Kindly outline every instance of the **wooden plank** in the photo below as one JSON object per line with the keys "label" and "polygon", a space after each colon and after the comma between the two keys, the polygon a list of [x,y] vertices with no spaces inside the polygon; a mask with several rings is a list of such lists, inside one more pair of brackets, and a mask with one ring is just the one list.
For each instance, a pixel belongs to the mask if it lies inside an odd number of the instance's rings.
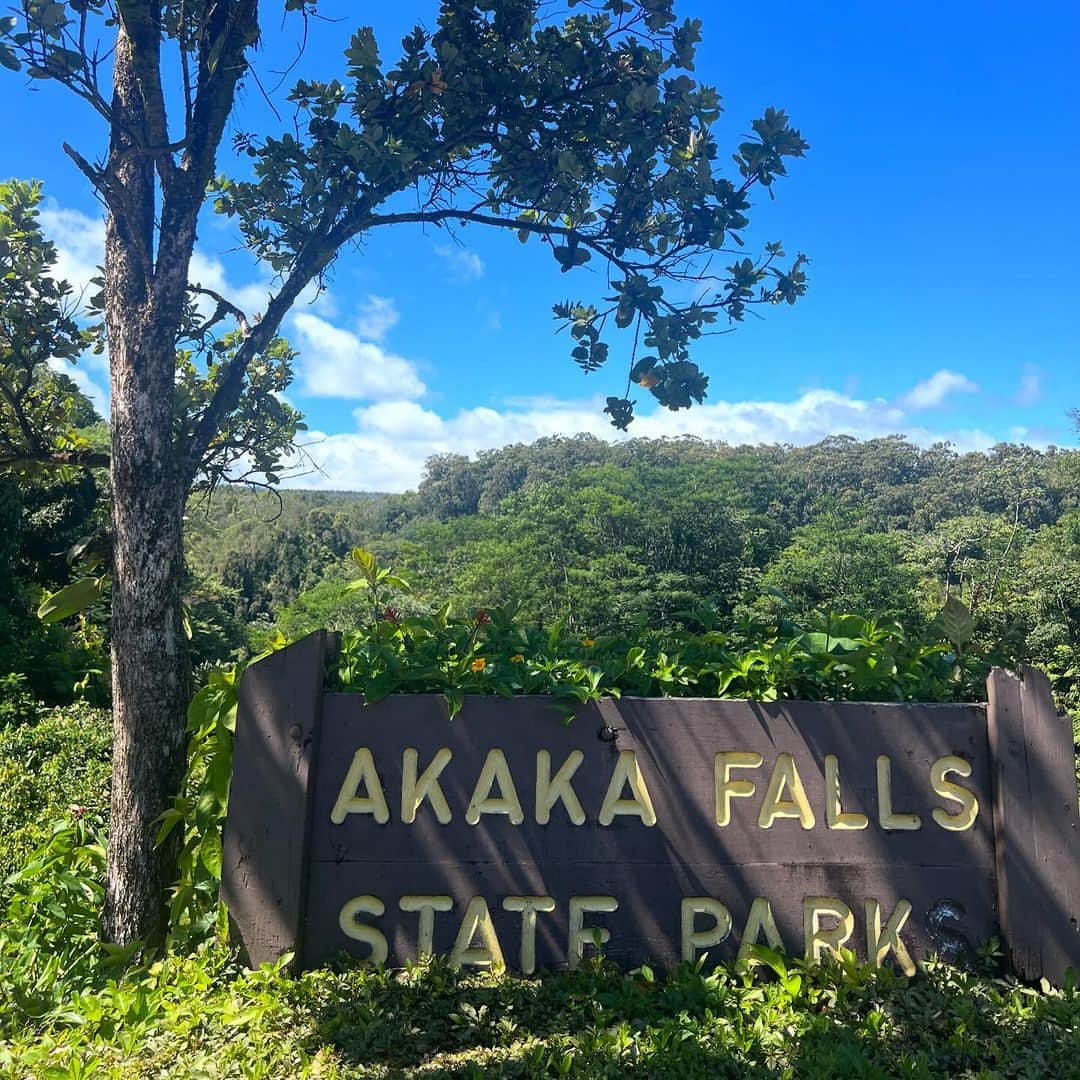
{"label": "wooden plank", "polygon": [[1080,969],[1080,839],[1071,723],[1057,715],[1046,675],[1025,665],[1018,676],[995,668],[988,679],[990,747],[994,762],[994,820],[1000,920],[1014,967],[1021,976],[1031,979],[1045,977],[1060,985],[1069,966]]}
{"label": "wooden plank", "polygon": [[1038,920],[1041,933],[1040,974],[1060,986],[1070,965],[1080,976],[1080,816],[1078,810],[1074,746],[1071,719],[1057,713],[1047,675],[1026,665],[1021,668],[1021,697],[1032,791],[1037,800],[1033,822],[1034,844],[1031,857],[1042,897]]}
{"label": "wooden plank", "polygon": [[[535,962],[540,969],[563,969],[569,965],[569,901],[573,896],[615,896],[618,910],[588,915],[587,923],[609,931],[603,955],[627,969],[646,962],[670,968],[682,957],[681,904],[683,897],[707,897],[723,903],[733,921],[729,935],[708,950],[710,962],[734,959],[742,942],[751,907],[757,896],[767,900],[785,951],[794,956],[804,956],[804,898],[836,897],[852,911],[852,933],[844,945],[868,960],[867,900],[876,901],[882,925],[905,900],[912,908],[899,935],[915,964],[958,943],[964,954],[957,959],[970,961],[978,944],[996,932],[993,871],[941,866],[931,872],[885,864],[688,864],[671,857],[658,864],[637,865],[631,875],[617,865],[586,862],[538,865],[487,860],[463,865],[452,861],[420,863],[313,863],[311,874],[312,899],[305,936],[304,967],[331,961],[340,951],[367,959],[371,948],[342,934],[338,914],[354,896],[377,896],[385,911],[380,917],[360,915],[359,920],[377,928],[387,939],[389,964],[400,967],[418,958],[418,912],[401,910],[402,896],[448,896],[451,906],[434,914],[433,952],[449,954],[468,904],[476,895],[485,898],[508,968],[519,969],[522,915],[503,906],[507,896],[551,896],[554,910],[537,914]],[[706,929],[712,921],[702,914],[695,921],[695,929]],[[937,910],[943,905],[958,916],[942,918]]]}
{"label": "wooden plank", "polygon": [[[916,958],[944,948],[960,932],[972,947],[997,930],[990,756],[984,707],[795,702],[773,704],[697,699],[623,699],[584,707],[568,726],[543,698],[470,697],[452,724],[437,695],[397,696],[368,708],[354,695],[326,696],[311,846],[311,894],[305,933],[304,966],[323,961],[342,948],[366,956],[369,945],[348,939],[338,920],[343,905],[354,896],[376,897],[385,911],[360,918],[385,932],[392,964],[414,958],[418,915],[399,908],[400,896],[450,896],[454,911],[436,917],[436,949],[451,941],[471,897],[484,896],[501,939],[518,940],[521,916],[501,909],[505,896],[552,896],[557,910],[538,919],[538,963],[566,964],[569,897],[614,894],[619,911],[593,919],[613,932],[607,954],[625,963],[678,958],[681,898],[707,895],[729,906],[737,928],[724,948],[736,943],[754,897],[767,896],[786,946],[801,953],[804,897],[833,895],[850,905],[857,925],[851,946],[865,953],[865,901],[878,900],[884,922],[901,898],[914,905],[904,933]],[[620,753],[636,755],[655,810],[655,827],[629,814],[602,825],[599,816]],[[421,772],[443,747],[453,754],[439,778],[452,818],[440,823],[427,801],[409,823],[401,812],[405,749],[415,750]],[[980,809],[972,827],[959,832],[943,829],[932,814],[957,810],[934,792],[930,776],[933,762],[952,755],[971,763],[972,775],[958,781],[976,796]],[[465,812],[491,749],[501,750],[521,804],[522,821],[492,813],[470,825]],[[544,824],[536,817],[537,754],[547,750],[553,772],[576,750],[583,756],[572,782],[586,820],[575,825],[560,802]],[[784,754],[793,761],[815,818],[812,828],[788,816],[763,829],[758,819],[773,770]],[[383,822],[369,812],[333,814],[358,748],[368,748],[386,804]],[[753,796],[733,798],[728,824],[717,824],[715,755],[725,750],[761,755],[759,765],[731,775],[754,782]],[[826,819],[826,757],[834,755],[839,764],[843,811],[867,818],[863,828],[831,829]],[[918,812],[921,827],[908,830],[883,827],[877,757],[889,758],[894,812]],[[964,910],[959,924],[941,913]]]}
{"label": "wooden plank", "polygon": [[995,667],[988,676],[988,729],[994,781],[994,826],[999,918],[1005,943],[1016,970],[1028,977],[1039,977],[1041,965],[1038,925],[1031,914],[1040,910],[1040,890],[1029,856],[1034,844],[1034,810],[1019,676]]}
{"label": "wooden plank", "polygon": [[234,933],[252,965],[279,959],[283,954],[300,950],[306,890],[314,765],[317,759],[327,635],[321,630],[247,668],[240,682],[230,800],[223,841],[222,899],[228,909]]}

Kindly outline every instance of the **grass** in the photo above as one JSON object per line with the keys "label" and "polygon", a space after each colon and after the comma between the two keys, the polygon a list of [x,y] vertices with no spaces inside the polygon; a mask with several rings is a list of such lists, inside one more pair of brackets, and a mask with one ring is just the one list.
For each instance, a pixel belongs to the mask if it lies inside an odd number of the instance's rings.
{"label": "grass", "polygon": [[853,961],[800,971],[801,978],[779,981],[762,971],[680,969],[664,980],[646,970],[626,975],[594,962],[581,971],[532,979],[454,972],[438,961],[404,973],[355,967],[312,972],[293,978],[271,968],[246,973],[225,948],[212,945],[189,957],[172,957],[138,976],[77,997],[54,1019],[16,1031],[0,1051],[0,1066],[9,1076],[81,1079],[85,1077],[614,1077],[686,1078],[879,1077],[1080,1077],[1080,993],[1037,990],[1009,981],[932,965],[913,981],[859,967]]}

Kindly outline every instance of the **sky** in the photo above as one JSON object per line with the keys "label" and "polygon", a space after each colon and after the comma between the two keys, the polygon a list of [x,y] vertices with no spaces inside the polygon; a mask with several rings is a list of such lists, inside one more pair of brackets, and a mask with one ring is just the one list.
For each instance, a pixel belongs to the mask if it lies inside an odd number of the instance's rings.
{"label": "sky", "polygon": [[[1075,76],[1080,38],[1080,7],[1072,3],[850,2],[724,5],[676,1],[678,15],[704,21],[696,77],[722,94],[725,112],[715,129],[724,158],[768,105],[786,108],[812,149],[776,187],[776,199],[756,198],[747,247],[777,239],[809,256],[810,290],[794,307],[771,308],[729,334],[698,342],[693,355],[712,380],[705,405],[675,413],[641,404],[631,436],[689,435],[733,443],[810,443],[835,433],[867,438],[901,432],[922,446],[945,440],[965,451],[1005,441],[1073,447],[1079,439],[1068,409],[1080,406],[1080,305],[1075,267],[1080,236],[1080,92]],[[630,339],[618,342],[607,370],[585,376],[574,366],[550,312],[553,301],[603,296],[603,281],[589,270],[565,275],[540,247],[474,225],[457,233],[408,225],[385,230],[339,260],[324,294],[304,296],[282,328],[299,354],[287,399],[305,414],[307,467],[286,482],[298,487],[398,491],[416,487],[430,454],[477,451],[554,434],[619,437],[602,412],[605,395],[621,393]],[[41,222],[59,250],[59,273],[81,288],[104,258],[101,211],[61,146],[66,140],[91,159],[103,153],[107,134],[92,112],[60,91],[5,72],[1,83],[7,132],[0,153],[0,175],[42,179],[48,198]],[[391,5],[323,0],[302,58],[289,78],[340,75],[342,52],[357,25],[373,24],[384,62],[396,58],[400,37],[417,22],[433,29],[437,5],[419,0]],[[264,308],[272,276],[246,256],[227,222],[208,213],[202,225],[191,278],[227,294],[248,311]],[[264,1],[264,45],[255,62],[262,85],[272,88],[296,51],[298,26]],[[278,131],[291,120],[284,89],[273,95],[280,121],[249,78],[229,130]],[[87,357],[74,372],[82,387],[107,411],[105,360]],[[225,153],[222,171],[242,169]]]}

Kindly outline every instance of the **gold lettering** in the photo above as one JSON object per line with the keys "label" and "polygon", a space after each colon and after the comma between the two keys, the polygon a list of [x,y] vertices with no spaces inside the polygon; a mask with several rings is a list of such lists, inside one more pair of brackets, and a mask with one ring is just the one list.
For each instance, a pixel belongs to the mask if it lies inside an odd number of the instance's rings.
{"label": "gold lettering", "polygon": [[900,967],[904,974],[910,977],[916,973],[916,967],[904,943],[899,936],[911,913],[913,907],[907,899],[899,899],[883,930],[882,930],[880,904],[876,899],[866,899],[865,908],[867,928],[867,957],[879,968],[890,951],[894,953]]}
{"label": "gold lettering", "polygon": [[614,896],[588,896],[572,897],[569,902],[569,939],[568,956],[569,966],[572,970],[579,968],[586,944],[603,944],[610,940],[610,931],[606,928],[584,926],[584,915],[588,912],[615,912],[618,908],[618,901]]}
{"label": "gold lettering", "polygon": [[756,897],[752,903],[742,935],[742,939],[737,957],[737,961],[745,961],[749,958],[751,946],[758,943],[760,936],[764,933],[767,946],[775,950],[783,951],[783,943],[774,919],[770,903],[766,897]]}
{"label": "gold lettering", "polygon": [[[698,950],[707,949],[724,941],[729,935],[732,929],[732,918],[726,906],[711,897],[686,897],[681,902],[681,929],[682,957],[684,961],[691,962],[695,960]],[[699,914],[707,915],[713,920],[712,925],[702,930],[695,930],[695,917]]]}
{"label": "gold lettering", "polygon": [[[362,747],[355,751],[353,758],[331,813],[331,822],[341,825],[349,814],[371,813],[378,824],[386,824],[389,819],[389,810],[383,789],[370,748]],[[359,795],[359,786],[362,782],[367,793],[364,797]]]}
{"label": "gold lettering", "polygon": [[[817,963],[826,949],[838,951],[850,937],[854,929],[854,917],[849,907],[838,899],[829,897],[805,897],[803,905],[803,923],[805,946],[805,957],[808,962]],[[835,925],[827,928],[822,928],[821,921],[823,916],[836,919]]]}
{"label": "gold lettering", "polygon": [[527,975],[533,974],[536,968],[535,955],[535,941],[537,918],[537,912],[550,912],[555,910],[556,904],[551,896],[510,896],[503,900],[503,909],[510,912],[520,912],[522,920],[520,955],[520,970]]}
{"label": "gold lettering", "polygon": [[[645,825],[650,827],[656,825],[656,816],[650,796],[635,753],[631,750],[623,750],[619,754],[598,818],[600,826],[610,826],[616,815],[638,816]],[[633,796],[629,799],[620,798],[622,790],[628,782]]]}
{"label": "gold lettering", "polygon": [[429,800],[439,823],[444,824],[450,823],[452,815],[438,778],[452,757],[451,749],[444,747],[437,751],[431,762],[418,778],[418,751],[414,748],[405,748],[403,755],[403,766],[401,808],[401,820],[406,823],[414,823],[417,811],[425,799]]}
{"label": "gold lettering", "polygon": [[860,830],[868,828],[868,819],[865,814],[858,812],[846,812],[842,809],[841,800],[839,768],[837,755],[825,755],[826,816],[827,828],[839,830]]}
{"label": "gold lettering", "polygon": [[879,755],[877,759],[877,781],[880,825],[884,829],[892,831],[913,831],[921,828],[921,818],[916,813],[896,813],[893,809],[891,777],[891,761],[887,755]]}
{"label": "gold lettering", "polygon": [[740,768],[759,768],[762,763],[762,756],[756,752],[724,751],[716,754],[714,760],[715,814],[716,824],[723,827],[730,824],[731,816],[731,798],[748,797],[755,793],[755,786],[749,779],[731,780],[731,769]]}
{"label": "gold lettering", "polygon": [[358,921],[356,916],[363,914],[382,916],[386,907],[379,898],[373,895],[366,894],[355,897],[344,904],[339,915],[339,926],[343,933],[351,939],[370,946],[371,951],[367,959],[369,963],[384,964],[388,956],[388,945],[386,937],[375,927]]}
{"label": "gold lettering", "polygon": [[[488,752],[465,815],[466,823],[476,826],[483,814],[501,814],[507,816],[512,824],[519,825],[524,821],[524,815],[504,752],[496,747]],[[500,796],[491,795],[495,783],[499,786]]]}
{"label": "gold lettering", "polygon": [[[475,895],[470,901],[464,915],[449,958],[452,967],[457,968],[466,965],[488,968],[497,971],[505,968],[502,952],[485,898]],[[474,945],[474,940],[479,932],[482,944]]]}
{"label": "gold lettering", "polygon": [[536,792],[535,812],[537,824],[548,825],[551,811],[560,799],[563,803],[570,821],[576,826],[583,825],[587,817],[572,786],[572,778],[584,759],[583,751],[576,749],[570,753],[555,775],[551,777],[551,755],[547,749],[537,751]]}
{"label": "gold lettering", "polygon": [[950,831],[963,831],[973,827],[980,807],[973,792],[947,779],[948,773],[954,773],[965,778],[972,775],[972,765],[962,757],[950,755],[939,758],[932,764],[930,772],[931,784],[935,793],[943,798],[960,804],[961,808],[957,813],[950,814],[940,808],[935,808],[932,812],[933,819],[941,828]]}
{"label": "gold lettering", "polygon": [[418,912],[417,957],[421,958],[432,955],[433,951],[435,911],[447,912],[452,910],[453,902],[449,895],[405,895],[399,898],[399,909],[404,912]]}
{"label": "gold lettering", "polygon": [[[793,818],[799,820],[803,829],[808,830],[814,828],[815,818],[793,758],[790,753],[781,753],[777,757],[765,798],[759,813],[758,824],[763,829],[771,828],[776,818]],[[791,798],[781,798],[786,788],[790,791]]]}

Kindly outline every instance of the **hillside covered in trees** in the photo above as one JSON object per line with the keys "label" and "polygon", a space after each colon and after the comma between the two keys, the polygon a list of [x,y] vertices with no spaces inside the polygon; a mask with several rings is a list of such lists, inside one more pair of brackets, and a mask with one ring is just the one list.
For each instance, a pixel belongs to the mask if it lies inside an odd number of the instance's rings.
{"label": "hillside covered in trees", "polygon": [[189,509],[188,536],[192,608],[214,645],[199,648],[205,657],[257,647],[275,627],[291,637],[317,627],[348,628],[370,616],[364,595],[345,590],[353,574],[346,556],[356,544],[369,548],[413,583],[415,596],[471,608],[518,604],[522,615],[545,626],[560,621],[583,636],[624,631],[636,624],[728,627],[750,615],[844,611],[900,620],[913,633],[925,632],[950,596],[960,599],[975,616],[974,650],[987,662],[1033,661],[1049,670],[1063,698],[1071,700],[1080,654],[1080,452],[1001,444],[988,453],[959,453],[943,445],[921,450],[899,436],[863,442],[840,436],[809,447],[733,447],[694,440],[605,442],[582,436],[507,447],[469,459],[451,454],[431,459],[418,491],[397,496],[286,490],[278,497],[227,490]]}

